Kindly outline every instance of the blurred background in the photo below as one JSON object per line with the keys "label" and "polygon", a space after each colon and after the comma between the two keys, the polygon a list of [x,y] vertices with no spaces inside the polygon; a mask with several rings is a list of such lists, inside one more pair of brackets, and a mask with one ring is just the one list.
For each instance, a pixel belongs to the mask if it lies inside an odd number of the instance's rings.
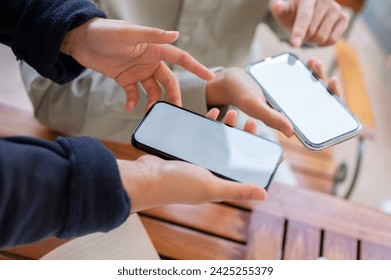
{"label": "blurred background", "polygon": [[[350,199],[357,202],[378,208],[391,213],[391,90],[391,0],[378,1],[374,0],[367,0],[355,18],[346,40],[356,48],[364,77],[365,89],[368,93],[376,126],[374,140],[366,141],[361,170],[357,179],[357,183]],[[32,111],[32,107],[22,83],[19,72],[18,64],[11,50],[7,47],[0,45],[0,103],[8,104],[25,110]],[[261,58],[281,52],[291,51],[299,55],[302,59],[306,60],[311,57],[315,57],[324,60],[326,69],[331,67],[335,60],[335,47],[317,48],[293,49],[285,42],[280,41],[266,25],[260,25],[257,32],[265,43],[260,50]],[[334,147],[335,161],[340,162],[347,162],[348,166],[354,165],[357,149],[357,139],[353,139]],[[343,184],[338,188],[337,192],[342,194],[346,192],[347,186]],[[333,74],[339,75],[337,67]]]}
{"label": "blurred background", "polygon": [[[359,59],[364,76],[364,83],[369,97],[376,126],[374,140],[366,141],[363,155],[361,169],[358,175],[357,182],[350,198],[351,200],[376,207],[391,214],[391,88],[391,0],[378,1],[374,0],[358,1],[363,3],[363,7],[353,20],[351,28],[346,40],[357,50]],[[285,51],[291,51],[297,54],[305,61],[311,57],[323,59],[327,70],[335,60],[336,51],[334,46],[322,48],[309,48],[297,50],[282,42],[274,35],[266,25],[260,25],[258,31],[262,40],[266,40],[267,44],[262,44],[262,57],[273,55]],[[336,162],[346,162],[349,169],[349,177],[336,189],[340,196],[346,193],[357,154],[357,139],[353,139],[333,147]],[[337,66],[332,75],[339,75]],[[355,17],[349,8],[350,15]]]}

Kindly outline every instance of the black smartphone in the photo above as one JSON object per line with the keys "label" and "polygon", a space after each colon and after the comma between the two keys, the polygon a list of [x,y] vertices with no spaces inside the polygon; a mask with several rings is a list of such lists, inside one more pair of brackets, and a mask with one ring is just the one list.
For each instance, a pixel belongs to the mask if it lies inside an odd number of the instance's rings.
{"label": "black smartphone", "polygon": [[211,119],[177,106],[164,102],[157,102],[149,110],[134,131],[131,139],[133,146],[148,153],[153,154],[165,159],[172,159],[181,160],[201,166],[209,170],[216,175],[223,178],[240,182],[255,183],[264,188],[268,187],[282,159],[283,151],[280,145],[271,141]]}
{"label": "black smartphone", "polygon": [[261,87],[267,100],[272,107],[283,114],[290,120],[293,125],[295,133],[304,145],[311,150],[321,150],[333,145],[341,142],[358,135],[361,129],[360,121],[357,118],[337,96],[329,90],[326,84],[314,74],[310,68],[292,53],[283,53],[249,65],[247,69],[249,73]]}

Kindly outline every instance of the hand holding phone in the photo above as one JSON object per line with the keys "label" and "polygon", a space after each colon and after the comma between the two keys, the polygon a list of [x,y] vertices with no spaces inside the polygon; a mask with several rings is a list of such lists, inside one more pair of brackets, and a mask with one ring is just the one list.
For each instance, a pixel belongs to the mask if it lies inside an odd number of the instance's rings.
{"label": "hand holding phone", "polygon": [[158,102],[149,110],[132,135],[132,143],[135,147],[152,154],[154,154],[166,159],[177,159],[189,162],[204,167],[220,177],[240,182],[253,183],[265,188],[269,186],[283,155],[282,149],[278,144],[224,124],[207,118],[182,108],[163,102]]}
{"label": "hand holding phone", "polygon": [[263,60],[248,66],[248,71],[261,87],[267,100],[272,107],[286,116],[291,122],[294,128],[295,133],[305,146],[313,150],[321,150],[330,146],[341,142],[355,136],[360,132],[361,126],[360,122],[338,97],[329,90],[322,80],[317,77],[307,66],[294,55],[289,53],[284,53]]}

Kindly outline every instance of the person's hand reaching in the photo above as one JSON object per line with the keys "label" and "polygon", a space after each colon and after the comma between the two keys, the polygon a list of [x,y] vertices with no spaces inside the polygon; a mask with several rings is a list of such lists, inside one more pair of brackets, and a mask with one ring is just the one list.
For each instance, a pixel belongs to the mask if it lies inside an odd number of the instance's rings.
{"label": "person's hand reaching", "polygon": [[270,8],[271,12],[278,23],[282,25],[286,29],[291,32],[290,43],[296,47],[300,47],[305,42],[310,43],[314,43],[320,46],[325,46],[333,44],[339,40],[347,29],[349,21],[349,17],[348,16],[337,2],[333,0],[292,0],[286,1],[280,0],[276,0],[271,3]]}
{"label": "person's hand reaching", "polygon": [[180,65],[203,79],[208,80],[213,78],[214,74],[196,60],[188,53],[170,44],[178,38],[179,32],[169,31],[136,25],[126,21],[96,18],[83,24],[67,33],[61,48],[62,52],[71,56],[82,65],[97,71],[116,80],[126,93],[127,97],[126,109],[131,111],[138,102],[139,94],[137,83],[140,82],[147,92],[148,98],[147,110],[154,103],[162,98],[160,85],[166,90],[167,101],[176,105],[181,105],[181,99],[179,85],[177,79],[170,69],[165,65],[164,61]]}

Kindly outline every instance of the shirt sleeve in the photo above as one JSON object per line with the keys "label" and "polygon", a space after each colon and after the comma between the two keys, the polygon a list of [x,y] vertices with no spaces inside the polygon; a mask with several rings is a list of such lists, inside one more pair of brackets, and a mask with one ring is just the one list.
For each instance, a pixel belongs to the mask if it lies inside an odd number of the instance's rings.
{"label": "shirt sleeve", "polygon": [[27,137],[0,138],[0,248],[9,247],[34,242],[50,236],[56,236],[60,238],[69,238],[95,232],[106,232],[117,227],[125,221],[130,212],[130,200],[123,187],[116,162],[111,152],[102,145],[96,139],[86,137],[60,138],[53,142]]}
{"label": "shirt sleeve", "polygon": [[0,42],[10,46],[18,59],[23,60],[37,70],[41,75],[61,84],[70,81],[81,73],[85,68],[77,62],[71,57],[60,52],[60,47],[67,32],[95,17],[105,17],[104,13],[88,0],[13,0],[11,1],[0,1],[0,16],[2,19],[0,22]]}

